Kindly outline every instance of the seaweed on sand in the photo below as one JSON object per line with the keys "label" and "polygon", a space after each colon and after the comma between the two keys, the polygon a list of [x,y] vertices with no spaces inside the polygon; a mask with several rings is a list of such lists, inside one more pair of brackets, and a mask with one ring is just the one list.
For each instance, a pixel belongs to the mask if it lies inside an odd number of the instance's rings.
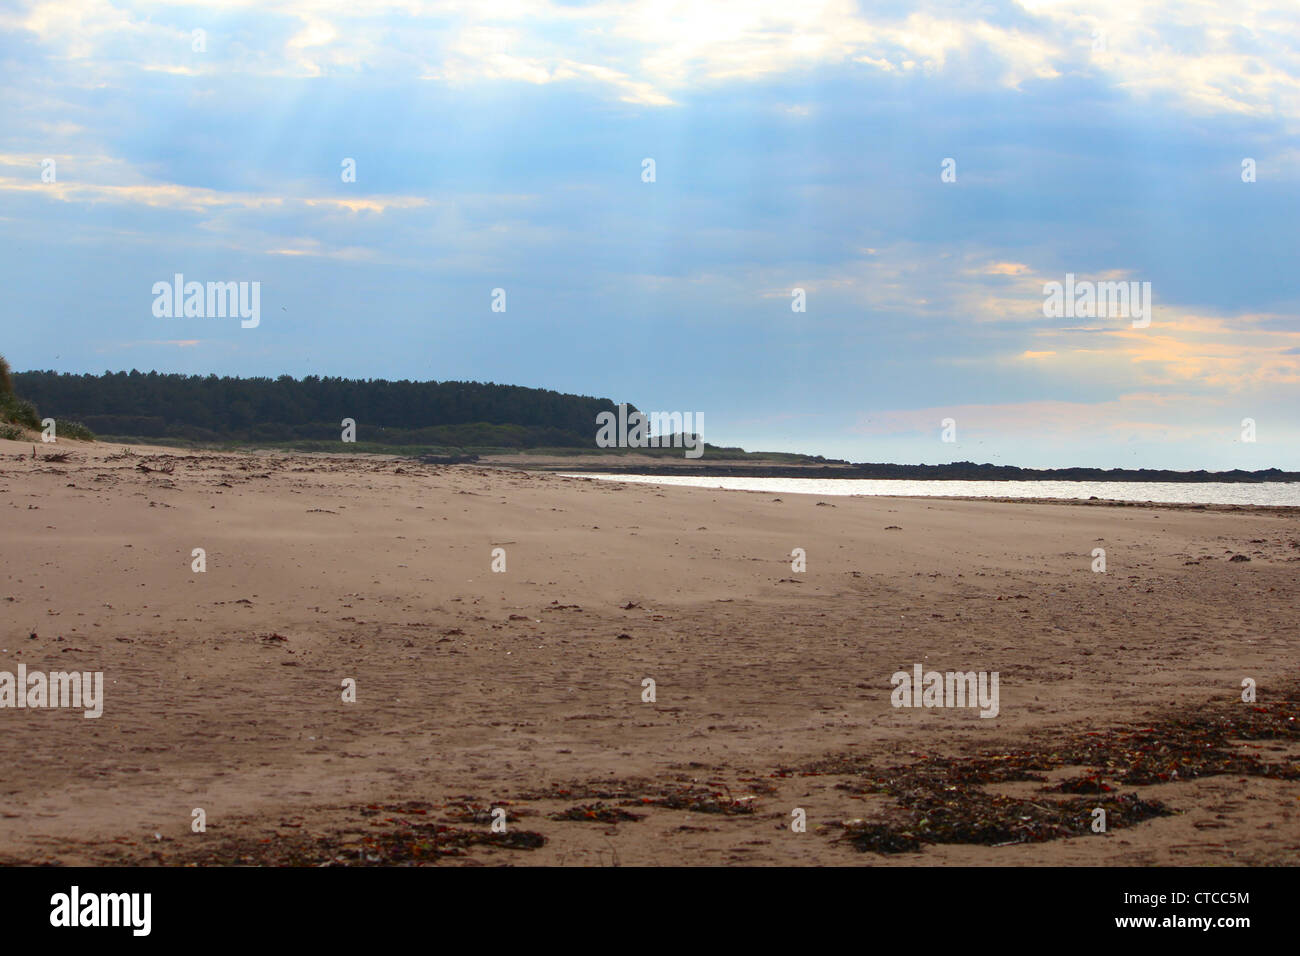
{"label": "seaweed on sand", "polygon": [[[1294,691],[1270,703],[1221,702],[1161,718],[1148,726],[1077,733],[1056,741],[1018,750],[987,750],[965,758],[913,753],[914,761],[879,770],[860,758],[840,755],[802,770],[803,774],[846,774],[854,779],[838,788],[859,794],[879,794],[892,797],[897,806],[884,819],[847,821],[841,838],[862,850],[889,853],[919,850],[926,844],[957,843],[997,846],[1090,834],[1095,808],[1105,809],[1107,831],[1174,813],[1162,801],[1118,792],[1118,788],[1168,784],[1219,775],[1251,776],[1285,780],[1300,780],[1300,768],[1294,758],[1267,759],[1253,741],[1300,741],[1300,704]],[[985,786],[1036,781],[1045,796],[1034,800],[988,792]],[[1074,768],[1085,772],[1051,784],[1044,773]],[[1081,795],[1074,799],[1060,799],[1057,794]]]}
{"label": "seaweed on sand", "polygon": [[550,819],[560,821],[614,823],[626,821],[638,821],[644,818],[644,814],[631,813],[618,807],[612,807],[600,802],[574,806],[562,811],[551,814]]}

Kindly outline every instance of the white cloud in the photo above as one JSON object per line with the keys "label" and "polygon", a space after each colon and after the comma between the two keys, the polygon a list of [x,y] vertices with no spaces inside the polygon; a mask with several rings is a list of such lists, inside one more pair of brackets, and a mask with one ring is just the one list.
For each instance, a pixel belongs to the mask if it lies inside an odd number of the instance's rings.
{"label": "white cloud", "polygon": [[[222,67],[275,75],[317,76],[338,70],[382,69],[461,85],[484,79],[539,83],[586,81],[603,83],[619,100],[668,107],[691,85],[756,79],[828,65],[856,63],[891,73],[949,74],[961,84],[1017,86],[1028,79],[1048,80],[1073,73],[1094,73],[1135,96],[1162,95],[1192,110],[1300,119],[1300,10],[1292,0],[1251,0],[1225,5],[1213,0],[1028,0],[995,10],[922,3],[913,13],[866,12],[854,0],[719,2],[596,3],[578,6],[527,0],[380,0],[359,5],[343,0],[235,0],[210,9],[178,4],[116,5],[105,0],[42,0],[0,17],[0,27],[30,30],[47,53],[92,68],[106,60],[126,68],[181,73],[214,70],[225,56],[237,60]],[[197,60],[189,55],[188,32],[192,25],[209,29],[209,53]],[[241,45],[226,42],[240,21],[277,24],[277,29],[243,29]],[[246,49],[249,34],[265,37],[265,49]],[[1104,50],[1093,51],[1094,37],[1104,38]]]}

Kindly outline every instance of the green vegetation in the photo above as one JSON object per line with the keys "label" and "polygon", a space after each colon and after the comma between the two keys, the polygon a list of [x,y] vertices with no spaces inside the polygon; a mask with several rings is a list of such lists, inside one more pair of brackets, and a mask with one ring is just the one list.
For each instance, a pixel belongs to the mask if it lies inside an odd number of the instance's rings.
{"label": "green vegetation", "polygon": [[[217,447],[233,450],[239,448],[253,447],[336,454],[367,453],[417,457],[429,455],[440,456],[498,456],[517,455],[571,457],[577,459],[593,457],[634,455],[678,460],[683,458],[683,448],[581,448],[566,446],[509,447],[496,445],[469,445],[459,446],[424,444],[388,444],[360,441],[343,444],[336,438],[332,440],[306,440],[283,442],[221,442]],[[758,458],[767,459],[767,455],[746,452],[738,448],[721,448],[705,442],[705,457],[737,458],[742,459]],[[168,444],[181,447],[212,447],[211,443],[168,439]],[[118,442],[140,442],[139,436],[110,436],[100,435],[100,439]],[[783,455],[782,460],[805,462],[809,460],[801,456]]]}
{"label": "green vegetation", "polygon": [[35,406],[31,402],[22,400],[15,393],[9,363],[0,355],[0,425],[5,426],[0,437],[16,440],[20,440],[26,437],[22,429],[40,429],[40,419]]}
{"label": "green vegetation", "polygon": [[579,448],[594,446],[596,413],[617,408],[610,400],[493,383],[360,380],[325,377],[240,378],[132,372],[77,375],[41,371],[15,373],[14,385],[41,406],[55,407],[101,435],[144,440],[214,444],[238,443],[280,447],[315,442],[339,452],[342,419],[355,419],[357,444],[403,447],[522,449],[543,446]]}
{"label": "green vegetation", "polygon": [[60,438],[66,438],[83,441],[95,441],[95,434],[86,426],[79,422],[56,418],[56,436]]}
{"label": "green vegetation", "polygon": [[26,428],[39,429],[41,419],[33,403],[20,399],[11,393],[7,395],[0,396],[0,419],[19,425]]}
{"label": "green vegetation", "polygon": [[[59,436],[80,437],[65,428],[89,428],[107,441],[160,442],[187,447],[268,447],[320,452],[455,456],[524,453],[582,456],[632,454],[681,459],[683,448],[598,448],[595,443],[597,414],[618,409],[612,400],[493,383],[360,380],[325,377],[240,378],[132,372],[74,375],[46,371],[15,373],[14,384],[42,406],[56,407],[86,425],[58,424]],[[752,457],[741,450],[705,445],[707,456]],[[342,420],[356,421],[356,442],[341,443]],[[781,460],[806,461],[806,457],[789,455]]]}
{"label": "green vegetation", "polygon": [[[38,431],[42,430],[41,417],[34,402],[19,398],[14,389],[14,376],[7,361],[0,355],[0,439],[23,440],[28,439],[27,430]],[[56,436],[93,442],[94,436],[88,427],[78,422],[56,419]]]}
{"label": "green vegetation", "polygon": [[[612,400],[492,383],[365,380],[325,377],[246,378],[131,372],[74,375],[47,370],[13,373],[12,384],[41,407],[56,408],[74,420],[57,420],[58,437],[91,438],[91,430],[103,440],[231,449],[254,447],[332,453],[368,453],[451,457],[523,454],[566,456],[632,455],[681,460],[684,448],[598,448],[595,443],[598,413],[619,411]],[[773,460],[792,464],[824,461],[806,456],[775,453],[757,454],[705,444],[705,458]],[[39,430],[35,406],[27,402],[21,424]],[[354,419],[356,442],[341,442],[342,420]]]}

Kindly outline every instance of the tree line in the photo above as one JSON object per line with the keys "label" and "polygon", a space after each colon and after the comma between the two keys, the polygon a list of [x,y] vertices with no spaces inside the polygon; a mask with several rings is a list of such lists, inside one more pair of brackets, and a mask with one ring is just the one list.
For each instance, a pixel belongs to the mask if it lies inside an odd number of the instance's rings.
{"label": "tree line", "polygon": [[179,439],[201,442],[290,442],[300,440],[339,440],[342,419],[355,419],[358,442],[398,445],[434,445],[452,447],[595,447],[595,417],[602,411],[618,411],[614,401],[527,387],[463,381],[417,381],[308,376],[298,380],[290,376],[247,378],[132,372],[95,375],[34,371],[12,373],[13,390],[38,407],[57,409],[60,415],[81,421],[101,437]]}

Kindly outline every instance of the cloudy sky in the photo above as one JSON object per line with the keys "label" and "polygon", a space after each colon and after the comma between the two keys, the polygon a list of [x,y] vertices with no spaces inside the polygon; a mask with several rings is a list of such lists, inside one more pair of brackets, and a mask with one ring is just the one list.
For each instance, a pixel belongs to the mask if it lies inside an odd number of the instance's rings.
{"label": "cloudy sky", "polygon": [[[0,6],[0,345],[15,368],[485,380],[603,396],[655,410],[702,412],[708,441],[875,461],[1300,469],[1300,6],[1293,0],[1089,0],[683,3],[510,0],[257,0],[223,3],[19,2]],[[263,320],[154,317],[152,285],[178,273],[193,281],[260,281]],[[1045,318],[1044,283],[1076,279],[1151,282],[1150,326],[1120,316]],[[957,443],[941,442],[942,419],[955,419]],[[1242,419],[1255,420],[1256,442],[1242,441]],[[792,290],[804,289],[807,311],[792,311]],[[505,289],[505,312],[491,310],[496,288]]]}

